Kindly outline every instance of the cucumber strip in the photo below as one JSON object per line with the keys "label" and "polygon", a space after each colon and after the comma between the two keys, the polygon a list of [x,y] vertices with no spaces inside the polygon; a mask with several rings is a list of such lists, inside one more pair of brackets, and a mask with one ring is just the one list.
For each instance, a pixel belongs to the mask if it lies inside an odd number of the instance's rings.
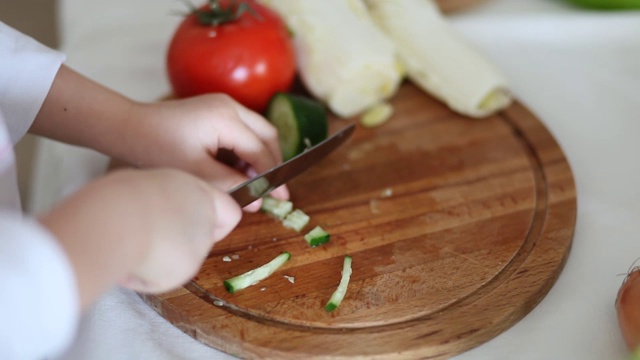
{"label": "cucumber strip", "polygon": [[351,264],[352,266],[352,257],[348,255],[344,257],[342,275],[341,280],[337,288],[325,306],[326,311],[330,312],[336,309],[341,303],[346,293],[350,279],[352,271]]}
{"label": "cucumber strip", "polygon": [[242,274],[224,281],[224,286],[229,293],[234,293],[237,291],[248,287],[254,285],[272,274],[281,266],[290,259],[291,256],[289,252],[284,252],[266,264]]}
{"label": "cucumber strip", "polygon": [[317,226],[307,233],[304,237],[307,242],[311,247],[315,247],[329,242],[330,238],[330,234],[325,231],[322,227]]}
{"label": "cucumber strip", "polygon": [[299,233],[308,223],[311,218],[301,210],[297,209],[292,212],[288,214],[285,218],[282,223],[285,227],[293,229]]}
{"label": "cucumber strip", "polygon": [[266,213],[282,221],[288,214],[292,212],[293,208],[293,203],[290,201],[277,199],[270,196],[264,196],[262,199],[262,205],[261,210]]}

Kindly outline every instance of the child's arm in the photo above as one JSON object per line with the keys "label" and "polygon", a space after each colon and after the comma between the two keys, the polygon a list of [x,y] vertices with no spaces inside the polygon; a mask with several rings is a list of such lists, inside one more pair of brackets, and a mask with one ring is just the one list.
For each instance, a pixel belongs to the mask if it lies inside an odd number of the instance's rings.
{"label": "child's arm", "polygon": [[141,292],[162,292],[179,286],[194,276],[214,243],[225,237],[240,220],[241,212],[237,204],[225,193],[188,174],[175,170],[121,170],[108,175],[87,185],[50,212],[42,216],[40,221],[58,240],[66,252],[76,275],[81,304],[83,309],[110,287],[118,283]]}
{"label": "child's arm", "polygon": [[[170,166],[188,171],[209,181],[213,184],[226,190],[247,179],[246,175],[216,160],[216,156],[221,148],[230,149],[255,172],[262,172],[280,163],[282,159],[275,128],[261,116],[247,109],[225,95],[208,95],[182,100],[177,100],[146,104],[135,102],[88,79],[65,66],[62,66],[43,105],[32,126],[30,132],[72,144],[93,148],[107,155],[140,167]],[[288,197],[285,187],[274,194],[280,197]]]}

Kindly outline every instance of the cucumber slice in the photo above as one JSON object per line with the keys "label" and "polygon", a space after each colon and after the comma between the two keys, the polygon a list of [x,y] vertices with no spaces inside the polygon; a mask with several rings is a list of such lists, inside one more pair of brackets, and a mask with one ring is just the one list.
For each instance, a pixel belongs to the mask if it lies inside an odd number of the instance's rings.
{"label": "cucumber slice", "polygon": [[282,223],[285,227],[293,229],[298,232],[299,232],[309,223],[310,217],[302,211],[297,209],[292,212],[288,214],[285,218]]}
{"label": "cucumber slice", "polygon": [[288,214],[292,212],[293,208],[293,203],[290,201],[277,199],[270,196],[264,196],[262,199],[262,203],[261,210],[266,213],[282,221]]}
{"label": "cucumber slice", "polygon": [[352,265],[352,257],[348,255],[344,257],[342,275],[341,280],[337,288],[325,306],[325,310],[330,312],[336,309],[341,303],[346,293],[352,271],[351,265]]}
{"label": "cucumber slice", "polygon": [[277,128],[283,157],[285,161],[301,153],[306,149],[326,139],[328,135],[328,118],[327,113],[323,105],[319,102],[310,98],[286,93],[277,93],[270,101],[267,111],[267,119]]}
{"label": "cucumber slice", "polygon": [[224,281],[224,286],[229,293],[234,293],[237,291],[248,287],[254,285],[272,274],[281,266],[290,259],[291,256],[289,252],[284,252],[268,263],[242,274]]}
{"label": "cucumber slice", "polygon": [[307,242],[311,247],[315,247],[329,242],[330,238],[330,234],[325,231],[322,227],[317,226],[307,233],[304,237]]}
{"label": "cucumber slice", "polygon": [[361,117],[361,124],[366,127],[370,128],[379,126],[386,122],[393,114],[393,108],[391,104],[387,103],[380,103],[375,105],[365,112]]}

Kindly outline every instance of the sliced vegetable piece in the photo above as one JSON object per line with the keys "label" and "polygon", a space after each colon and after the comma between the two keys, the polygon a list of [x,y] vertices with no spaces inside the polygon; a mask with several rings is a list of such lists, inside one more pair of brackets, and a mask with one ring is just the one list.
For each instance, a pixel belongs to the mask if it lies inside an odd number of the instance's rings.
{"label": "sliced vegetable piece", "polygon": [[350,279],[352,271],[352,257],[348,255],[344,257],[342,276],[339,285],[325,306],[326,311],[330,312],[336,309],[341,303],[346,293]]}
{"label": "sliced vegetable piece", "polygon": [[285,227],[293,229],[299,233],[308,223],[311,218],[301,210],[297,209],[292,212],[288,214],[282,222]]}
{"label": "sliced vegetable piece", "polygon": [[324,230],[321,226],[317,226],[309,231],[304,237],[307,242],[311,247],[315,247],[329,242],[330,238],[330,234]]}
{"label": "sliced vegetable piece", "polygon": [[262,203],[261,210],[266,213],[282,221],[288,214],[292,212],[293,208],[293,203],[290,201],[277,199],[270,196],[264,196],[262,199]]}
{"label": "sliced vegetable piece", "polygon": [[328,135],[328,118],[327,113],[323,105],[319,102],[313,99],[307,97],[285,93],[278,93],[271,99],[267,112],[267,118],[277,129],[283,157],[285,161],[301,153],[306,149],[326,139]]}
{"label": "sliced vegetable piece", "polygon": [[366,111],[362,116],[360,121],[363,126],[368,127],[376,127],[381,125],[387,121],[392,116],[393,112],[393,108],[391,104],[384,102],[375,105]]}
{"label": "sliced vegetable piece", "polygon": [[265,178],[259,178],[249,184],[249,191],[252,196],[257,197],[258,197],[264,193],[268,189],[270,185],[267,179]]}
{"label": "sliced vegetable piece", "polygon": [[284,252],[268,263],[242,274],[224,281],[224,286],[230,294],[256,284],[272,274],[280,267],[289,260],[291,256],[289,252]]}

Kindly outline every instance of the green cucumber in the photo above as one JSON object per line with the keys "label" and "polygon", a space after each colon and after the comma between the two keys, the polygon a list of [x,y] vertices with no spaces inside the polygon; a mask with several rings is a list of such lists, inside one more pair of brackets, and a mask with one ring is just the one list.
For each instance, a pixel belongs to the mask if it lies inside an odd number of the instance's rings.
{"label": "green cucumber", "polygon": [[570,2],[575,4],[579,6],[591,8],[595,9],[612,10],[636,9],[640,9],[640,0],[569,0]]}
{"label": "green cucumber", "polygon": [[292,212],[288,214],[282,222],[285,227],[293,229],[299,233],[308,223],[311,218],[301,210],[297,209]]}
{"label": "green cucumber", "polygon": [[327,111],[321,103],[313,99],[307,97],[285,93],[277,93],[270,101],[267,111],[267,118],[277,129],[284,162],[285,161],[301,153],[306,149],[321,142],[327,138],[328,134],[328,120]]}
{"label": "green cucumber", "polygon": [[289,252],[284,252],[266,264],[242,274],[224,281],[224,286],[229,293],[234,293],[250,286],[254,285],[272,274],[280,267],[289,260],[291,256]]}
{"label": "green cucumber", "polygon": [[329,242],[330,238],[330,234],[325,231],[322,227],[317,226],[307,233],[304,237],[307,242],[311,247],[315,247]]}
{"label": "green cucumber", "polygon": [[270,196],[264,196],[262,199],[262,203],[261,210],[266,213],[282,221],[288,214],[292,212],[293,208],[293,203],[290,201],[277,199]]}
{"label": "green cucumber", "polygon": [[336,309],[341,303],[346,294],[352,271],[352,260],[351,256],[347,255],[344,258],[342,274],[341,280],[338,286],[325,306],[326,311],[330,312]]}

